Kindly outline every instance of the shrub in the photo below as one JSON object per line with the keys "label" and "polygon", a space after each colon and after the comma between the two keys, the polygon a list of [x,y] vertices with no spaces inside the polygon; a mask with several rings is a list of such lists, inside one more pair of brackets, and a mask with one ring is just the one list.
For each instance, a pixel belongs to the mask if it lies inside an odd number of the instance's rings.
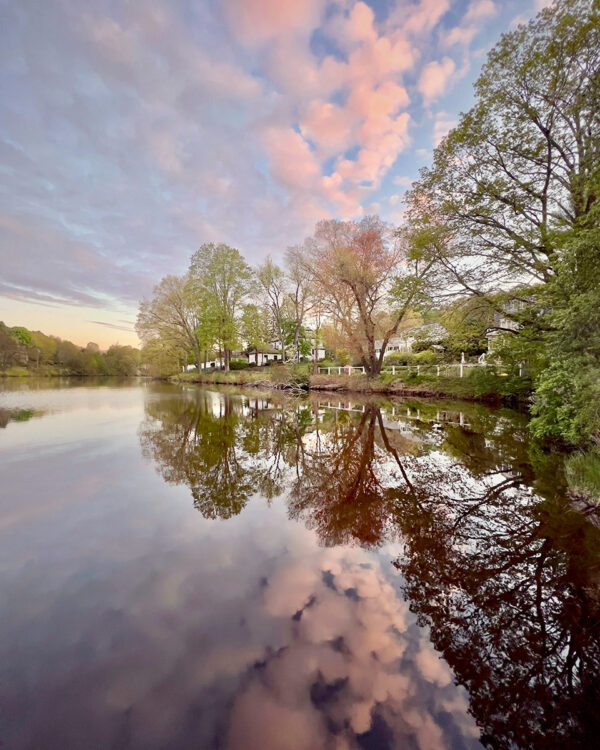
{"label": "shrub", "polygon": [[392,366],[390,365],[399,366],[411,365],[415,364],[415,355],[410,352],[402,352],[398,353],[389,353],[385,355],[383,361],[385,366]]}
{"label": "shrub", "polygon": [[424,350],[414,355],[414,363],[422,365],[430,365],[434,364],[438,362],[438,355],[434,351],[430,350]]}
{"label": "shrub", "polygon": [[241,358],[236,359],[232,359],[230,362],[230,370],[234,371],[247,369],[249,366],[248,360]]}

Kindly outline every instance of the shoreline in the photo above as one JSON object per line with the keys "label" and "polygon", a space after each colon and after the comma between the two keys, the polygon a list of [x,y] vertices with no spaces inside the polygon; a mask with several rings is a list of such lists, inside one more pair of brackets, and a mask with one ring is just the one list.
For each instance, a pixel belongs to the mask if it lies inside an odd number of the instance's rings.
{"label": "shoreline", "polygon": [[492,406],[509,405],[515,407],[514,400],[506,399],[500,393],[493,391],[479,394],[463,389],[457,390],[453,381],[435,384],[425,383],[408,384],[398,379],[388,382],[377,379],[370,379],[364,376],[335,376],[311,375],[307,381],[295,381],[290,378],[269,379],[244,376],[237,376],[230,372],[205,376],[183,377],[179,375],[168,378],[168,382],[201,385],[220,385],[285,391],[298,393],[305,392],[353,393],[363,395],[383,395],[414,398],[442,398],[482,403]]}

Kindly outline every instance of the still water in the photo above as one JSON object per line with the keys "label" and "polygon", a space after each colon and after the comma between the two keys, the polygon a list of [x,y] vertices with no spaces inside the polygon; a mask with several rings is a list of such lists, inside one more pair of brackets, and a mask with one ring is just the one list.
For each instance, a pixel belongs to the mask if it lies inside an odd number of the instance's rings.
{"label": "still water", "polygon": [[374,400],[324,395],[295,399],[275,394],[149,384],[73,384],[0,384],[0,747],[4,750],[190,750],[359,750],[594,747],[600,734],[600,530],[565,502],[559,464],[527,444],[525,419],[512,411],[453,403]]}

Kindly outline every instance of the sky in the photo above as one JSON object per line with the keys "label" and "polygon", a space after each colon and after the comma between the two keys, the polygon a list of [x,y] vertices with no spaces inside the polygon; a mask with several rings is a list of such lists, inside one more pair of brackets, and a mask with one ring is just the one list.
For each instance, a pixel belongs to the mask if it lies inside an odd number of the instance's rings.
{"label": "sky", "polygon": [[548,0],[127,0],[0,0],[0,321],[61,336],[82,345],[139,344],[133,327],[139,302],[165,274],[184,274],[191,254],[204,242],[224,242],[239,249],[251,265],[270,255],[276,260],[288,246],[302,242],[320,218],[355,218],[374,213],[397,225],[402,218],[402,195],[423,166],[429,166],[434,146],[473,102],[472,86],[490,48],[503,32],[532,17]]}

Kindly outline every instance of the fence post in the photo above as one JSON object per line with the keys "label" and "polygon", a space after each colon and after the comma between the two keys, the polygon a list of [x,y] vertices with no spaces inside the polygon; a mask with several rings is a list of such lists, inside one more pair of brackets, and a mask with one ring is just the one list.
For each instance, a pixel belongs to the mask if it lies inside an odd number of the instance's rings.
{"label": "fence post", "polygon": [[460,372],[460,378],[463,378],[463,370],[464,366],[465,356],[464,352],[461,352]]}
{"label": "fence post", "polygon": [[419,377],[420,373],[420,365],[417,365],[417,374]]}
{"label": "fence post", "polygon": [[439,378],[440,373],[440,369],[439,364],[436,368],[437,372],[436,373]]}
{"label": "fence post", "polygon": [[395,367],[396,366],[392,365],[392,374],[395,375]]}
{"label": "fence post", "polygon": [[332,368],[328,367],[327,370],[327,374],[330,375],[330,369]]}

